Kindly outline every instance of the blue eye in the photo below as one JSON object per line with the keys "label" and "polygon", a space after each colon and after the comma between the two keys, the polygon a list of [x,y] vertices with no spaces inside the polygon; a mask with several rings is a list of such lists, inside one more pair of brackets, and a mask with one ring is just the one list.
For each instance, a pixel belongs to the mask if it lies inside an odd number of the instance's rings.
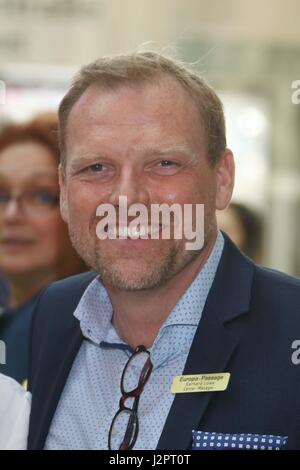
{"label": "blue eye", "polygon": [[174,163],[168,160],[161,160],[160,163],[161,166],[164,167],[168,167],[174,164]]}
{"label": "blue eye", "polygon": [[103,165],[99,163],[95,164],[94,164],[89,167],[89,169],[93,172],[99,172],[103,171]]}

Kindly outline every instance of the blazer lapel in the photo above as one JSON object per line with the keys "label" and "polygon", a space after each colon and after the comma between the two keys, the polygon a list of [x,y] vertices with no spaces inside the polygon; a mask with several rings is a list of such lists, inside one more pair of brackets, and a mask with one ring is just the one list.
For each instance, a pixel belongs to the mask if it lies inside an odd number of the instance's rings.
{"label": "blazer lapel", "polygon": [[[30,391],[33,393],[28,442],[28,449],[43,449],[51,422],[71,368],[83,340],[79,322],[73,314],[88,284],[95,278],[96,274],[90,272],[57,282],[49,287],[42,296],[36,310],[39,314],[34,320],[34,330],[42,334],[34,333],[31,339],[32,347],[36,354],[31,354],[31,362],[29,378]],[[53,312],[56,312],[53,320]]]}
{"label": "blazer lapel", "polygon": [[[70,327],[64,331],[64,334],[60,336],[60,342],[61,346],[53,350],[51,358],[49,358],[47,372],[45,370],[37,372],[39,375],[44,377],[44,380],[39,382],[39,388],[32,391],[35,395],[35,403],[40,403],[39,409],[32,408],[31,417],[31,422],[35,421],[34,435],[29,435],[29,448],[34,449],[43,449],[47,435],[49,431],[50,425],[67,378],[75,358],[83,341],[83,337],[78,323],[74,318]],[[43,368],[45,368],[46,360],[43,364]],[[39,394],[40,400],[36,400]]]}
{"label": "blazer lapel", "polygon": [[[246,322],[242,321],[245,314],[249,311],[250,295],[253,273],[253,263],[241,254],[225,235],[225,245],[214,282],[212,286],[185,365],[183,375],[208,373],[227,372],[226,367],[241,338]],[[176,395],[171,408],[157,447],[158,450],[179,450],[191,448],[192,430],[197,429],[212,397],[214,392],[209,393],[186,393]]]}

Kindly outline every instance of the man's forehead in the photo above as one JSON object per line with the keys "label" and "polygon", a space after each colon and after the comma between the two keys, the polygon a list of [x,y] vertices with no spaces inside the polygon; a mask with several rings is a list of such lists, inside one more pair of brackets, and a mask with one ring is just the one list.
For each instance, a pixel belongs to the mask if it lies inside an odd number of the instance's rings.
{"label": "man's forehead", "polygon": [[115,143],[118,147],[121,138],[123,147],[125,142],[137,145],[142,140],[150,145],[158,139],[163,139],[166,147],[173,142],[181,144],[187,142],[199,145],[204,137],[202,131],[203,127],[198,109],[193,100],[178,82],[173,77],[163,77],[159,80],[143,82],[138,86],[130,84],[123,85],[113,89],[104,88],[96,84],[91,85],[79,99],[72,109],[67,121],[66,132],[66,146],[74,145],[78,148],[81,142],[84,146],[101,145],[109,139],[111,144],[116,135],[120,136]]}
{"label": "man's forehead", "polygon": [[91,112],[96,111],[100,113],[108,107],[113,108],[118,108],[131,103],[143,107],[155,107],[155,102],[158,101],[157,106],[162,110],[162,104],[166,105],[169,103],[174,110],[177,104],[180,108],[183,103],[186,106],[189,99],[191,107],[195,106],[192,98],[179,82],[174,78],[165,74],[161,74],[153,77],[152,79],[114,83],[110,86],[105,86],[95,82],[87,88],[74,105],[70,112],[70,117],[83,112]]}

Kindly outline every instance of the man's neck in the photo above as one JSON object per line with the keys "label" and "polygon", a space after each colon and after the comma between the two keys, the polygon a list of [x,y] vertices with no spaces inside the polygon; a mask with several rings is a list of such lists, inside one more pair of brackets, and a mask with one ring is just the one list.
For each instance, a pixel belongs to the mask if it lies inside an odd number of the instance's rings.
{"label": "man's neck", "polygon": [[216,233],[208,243],[200,255],[164,284],[154,289],[138,291],[122,291],[106,285],[113,308],[113,317],[112,322],[120,338],[134,349],[138,345],[142,344],[147,348],[151,347],[161,327],[178,301],[191,284],[208,259],[216,241]]}

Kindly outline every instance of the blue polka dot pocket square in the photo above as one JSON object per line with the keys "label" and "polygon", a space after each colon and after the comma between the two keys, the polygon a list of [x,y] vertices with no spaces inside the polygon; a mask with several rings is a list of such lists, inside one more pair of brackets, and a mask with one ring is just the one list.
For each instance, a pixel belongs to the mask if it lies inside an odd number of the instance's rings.
{"label": "blue polka dot pocket square", "polygon": [[192,444],[192,450],[282,450],[286,446],[288,438],[287,436],[280,436],[256,434],[233,434],[212,432],[196,431],[192,430],[192,435],[193,439]]}

